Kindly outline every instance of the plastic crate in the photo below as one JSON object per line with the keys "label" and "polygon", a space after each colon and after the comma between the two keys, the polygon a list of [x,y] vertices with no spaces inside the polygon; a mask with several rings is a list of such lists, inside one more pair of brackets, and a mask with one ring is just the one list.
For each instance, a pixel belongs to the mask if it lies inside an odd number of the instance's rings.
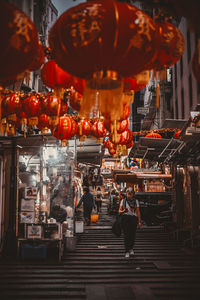
{"label": "plastic crate", "polygon": [[23,260],[28,259],[46,259],[47,255],[47,250],[45,245],[38,245],[25,244],[21,245],[21,257]]}

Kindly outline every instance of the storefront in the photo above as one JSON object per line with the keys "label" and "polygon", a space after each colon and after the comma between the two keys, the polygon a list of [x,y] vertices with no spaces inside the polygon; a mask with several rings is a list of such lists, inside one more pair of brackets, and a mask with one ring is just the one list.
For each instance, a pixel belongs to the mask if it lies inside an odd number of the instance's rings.
{"label": "storefront", "polygon": [[[8,225],[5,231],[8,232],[12,231],[12,235],[16,235],[16,247],[17,253],[21,258],[25,258],[35,253],[42,251],[44,258],[48,257],[48,252],[51,253],[49,249],[56,248],[59,260],[61,259],[64,246],[66,239],[74,236],[74,200],[76,192],[76,184],[74,184],[74,167],[76,158],[75,155],[75,140],[70,140],[67,147],[61,147],[56,139],[50,136],[32,136],[25,139],[21,136],[6,140],[11,142],[12,148],[11,153],[13,154],[10,162],[14,172],[12,172],[8,182],[5,183],[8,190],[10,185],[9,214]],[[6,253],[8,245],[4,244]],[[5,199],[2,198],[3,204]],[[2,203],[0,208],[2,209]]]}

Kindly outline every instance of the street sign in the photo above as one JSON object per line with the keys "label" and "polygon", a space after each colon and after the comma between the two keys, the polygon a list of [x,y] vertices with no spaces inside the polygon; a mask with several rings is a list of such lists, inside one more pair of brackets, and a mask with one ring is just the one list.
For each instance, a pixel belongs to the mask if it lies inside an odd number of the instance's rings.
{"label": "street sign", "polygon": [[140,114],[146,115],[149,111],[149,107],[137,107],[137,113]]}

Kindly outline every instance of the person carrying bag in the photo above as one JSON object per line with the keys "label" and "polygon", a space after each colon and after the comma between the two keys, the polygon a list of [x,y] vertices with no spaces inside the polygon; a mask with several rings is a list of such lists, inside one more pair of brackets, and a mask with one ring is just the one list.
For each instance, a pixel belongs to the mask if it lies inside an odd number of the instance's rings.
{"label": "person carrying bag", "polygon": [[121,216],[121,230],[123,231],[124,235],[125,256],[126,259],[130,258],[130,255],[134,255],[134,251],[133,248],[135,240],[137,225],[140,229],[141,225],[141,217],[139,205],[139,201],[133,196],[135,196],[135,192],[132,188],[128,188],[126,192],[126,194],[125,198],[121,201],[119,209],[119,213]]}

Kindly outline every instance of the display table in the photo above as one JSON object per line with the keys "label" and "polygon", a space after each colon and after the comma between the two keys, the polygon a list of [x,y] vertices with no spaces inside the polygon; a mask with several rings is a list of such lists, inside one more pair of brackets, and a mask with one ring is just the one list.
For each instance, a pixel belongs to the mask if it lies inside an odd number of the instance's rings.
{"label": "display table", "polygon": [[62,230],[62,224],[58,223],[44,223],[40,224],[36,223],[37,224],[23,224],[25,225],[24,230],[24,237],[19,237],[17,240],[17,250],[18,258],[20,255],[20,250],[22,245],[29,245],[34,247],[35,246],[44,245],[47,247],[53,244],[55,244],[58,249],[58,257],[60,262],[63,254],[64,244]]}
{"label": "display table", "polygon": [[60,262],[63,254],[64,246],[64,244],[62,239],[49,239],[45,238],[39,239],[34,239],[18,238],[17,243],[17,254],[18,258],[20,255],[20,251],[22,244],[35,244],[39,245],[46,244],[48,248],[49,244],[56,244],[56,246],[58,249],[58,258]]}

